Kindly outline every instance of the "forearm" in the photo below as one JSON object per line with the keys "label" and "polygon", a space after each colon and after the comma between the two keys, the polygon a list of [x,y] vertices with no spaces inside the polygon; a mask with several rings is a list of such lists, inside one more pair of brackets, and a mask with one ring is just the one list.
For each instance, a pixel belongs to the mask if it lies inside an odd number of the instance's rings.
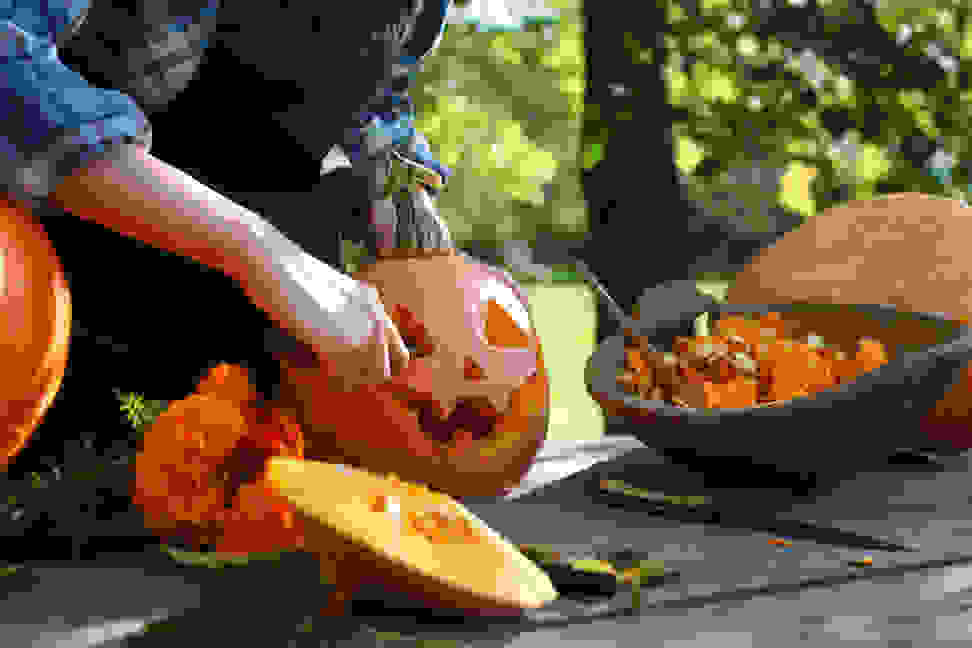
{"label": "forearm", "polygon": [[88,220],[157,248],[191,258],[207,266],[221,271],[237,280],[250,280],[254,275],[255,265],[267,260],[254,258],[260,249],[253,242],[260,228],[270,227],[264,220],[186,174],[154,157],[135,145],[124,147],[115,157],[96,162],[62,181],[50,197],[51,203],[80,218]]}
{"label": "forearm", "polygon": [[[362,286],[349,277],[312,257],[260,216],[244,208],[177,169],[132,146],[113,158],[100,161],[64,180],[50,197],[53,203],[75,215],[164,250],[192,258],[235,279],[250,300],[286,330],[305,342],[313,341],[323,350],[343,337],[346,342],[361,344],[372,328],[365,314],[346,307],[359,296]],[[330,339],[322,338],[306,320],[324,318]]]}

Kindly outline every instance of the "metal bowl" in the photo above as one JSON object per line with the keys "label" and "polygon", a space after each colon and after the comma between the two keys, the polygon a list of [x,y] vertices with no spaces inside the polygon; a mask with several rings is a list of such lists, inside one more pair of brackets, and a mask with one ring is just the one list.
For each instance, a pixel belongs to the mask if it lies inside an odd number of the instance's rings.
{"label": "metal bowl", "polygon": [[883,461],[900,450],[950,450],[923,438],[919,423],[959,378],[963,368],[972,358],[972,330],[940,314],[900,312],[891,306],[814,304],[746,305],[709,303],[700,307],[698,295],[678,295],[669,291],[653,302],[649,293],[643,301],[638,331],[656,350],[669,351],[676,336],[692,336],[696,316],[709,311],[712,322],[727,314],[760,315],[773,311],[795,324],[794,336],[814,332],[828,342],[853,353],[858,337],[873,337],[883,342],[890,358],[886,364],[847,383],[812,395],[774,404],[734,409],[685,408],[661,401],[646,400],[624,391],[615,379],[624,369],[624,336],[606,338],[587,362],[586,380],[589,393],[599,403],[612,424],[651,447],[664,451],[689,451],[699,457],[742,457],[754,464],[770,465],[779,471],[814,475],[843,466],[856,466],[873,461]]}

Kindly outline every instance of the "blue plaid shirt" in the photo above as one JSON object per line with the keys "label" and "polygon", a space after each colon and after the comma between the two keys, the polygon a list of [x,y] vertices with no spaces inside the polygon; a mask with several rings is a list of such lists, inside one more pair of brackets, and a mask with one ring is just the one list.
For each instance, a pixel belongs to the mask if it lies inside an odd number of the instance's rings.
{"label": "blue plaid shirt", "polygon": [[59,180],[121,143],[139,143],[150,146],[151,131],[147,119],[132,100],[120,92],[95,88],[59,61],[56,48],[80,26],[88,7],[88,0],[37,1],[0,4],[0,92],[0,172],[6,192],[18,199],[33,203],[46,197]]}
{"label": "blue plaid shirt", "polygon": [[[151,125],[143,110],[159,109],[180,92],[192,77],[212,33],[218,23],[219,0],[200,0],[198,8],[181,17],[165,13],[164,4],[135,18],[125,10],[114,11],[119,40],[113,42],[103,34],[86,40],[85,54],[111,83],[112,90],[97,88],[59,60],[57,49],[77,33],[88,13],[90,0],[19,0],[14,3],[0,3],[0,127],[0,174],[4,191],[18,199],[41,207],[59,181],[125,143],[151,147]],[[395,80],[385,97],[358,115],[351,135],[379,132],[396,143],[411,142],[409,154],[422,165],[437,172],[444,181],[451,172],[436,161],[411,125],[413,109],[405,90],[426,55],[439,45],[450,0],[426,0],[426,9],[394,73]],[[358,148],[345,142],[345,151],[353,161],[361,154]],[[109,1],[94,8],[113,10]]]}

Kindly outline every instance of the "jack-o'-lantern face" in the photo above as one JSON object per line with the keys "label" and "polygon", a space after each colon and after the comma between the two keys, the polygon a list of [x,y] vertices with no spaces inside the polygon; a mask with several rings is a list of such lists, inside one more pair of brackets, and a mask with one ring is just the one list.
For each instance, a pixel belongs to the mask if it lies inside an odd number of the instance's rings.
{"label": "jack-o'-lantern face", "polygon": [[363,387],[350,393],[332,394],[305,371],[301,378],[284,362],[284,373],[295,388],[308,441],[308,456],[340,457],[342,461],[377,471],[393,472],[458,496],[492,495],[515,486],[529,467],[547,432],[549,389],[538,340],[532,326],[524,298],[515,283],[503,273],[460,255],[444,256],[380,260],[354,276],[374,286],[411,352],[410,365],[403,373],[382,384]]}
{"label": "jack-o'-lantern face", "polygon": [[400,272],[389,261],[359,276],[378,288],[407,345],[412,347],[414,358],[408,370],[395,383],[407,383],[406,397],[427,407],[439,409],[434,414],[449,417],[459,407],[471,407],[474,402],[495,412],[492,418],[507,411],[512,392],[536,371],[536,342],[526,309],[513,287],[500,280],[500,275],[479,264],[466,264],[458,257],[448,257],[458,273],[438,272],[416,276],[414,264],[403,263]]}

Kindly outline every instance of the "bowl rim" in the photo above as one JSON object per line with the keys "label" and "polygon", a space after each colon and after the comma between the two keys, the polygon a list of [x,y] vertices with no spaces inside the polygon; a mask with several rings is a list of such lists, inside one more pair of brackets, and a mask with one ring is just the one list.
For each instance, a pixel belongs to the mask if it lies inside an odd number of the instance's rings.
{"label": "bowl rim", "polygon": [[[653,414],[670,418],[705,417],[713,419],[751,415],[773,415],[791,408],[819,407],[825,404],[850,398],[851,389],[865,382],[879,384],[885,376],[910,362],[915,356],[965,354],[972,362],[972,324],[945,313],[901,310],[890,304],[840,304],[812,301],[796,301],[788,303],[720,303],[714,301],[701,310],[693,310],[694,314],[680,312],[669,318],[663,313],[646,322],[632,333],[636,335],[647,335],[673,324],[687,324],[706,312],[712,316],[777,312],[785,317],[785,313],[804,308],[849,309],[877,316],[903,316],[953,327],[952,334],[947,341],[925,347],[920,351],[904,351],[882,366],[857,376],[853,381],[820,391],[812,396],[800,396],[784,401],[777,401],[741,408],[697,408],[677,406],[663,401],[648,400],[624,391],[615,380],[618,367],[623,366],[625,335],[614,335],[603,340],[588,359],[585,368],[585,379],[589,395],[606,411],[608,402],[612,403],[612,408],[632,410],[641,414]],[[616,370],[608,376],[600,375],[609,362]]]}

